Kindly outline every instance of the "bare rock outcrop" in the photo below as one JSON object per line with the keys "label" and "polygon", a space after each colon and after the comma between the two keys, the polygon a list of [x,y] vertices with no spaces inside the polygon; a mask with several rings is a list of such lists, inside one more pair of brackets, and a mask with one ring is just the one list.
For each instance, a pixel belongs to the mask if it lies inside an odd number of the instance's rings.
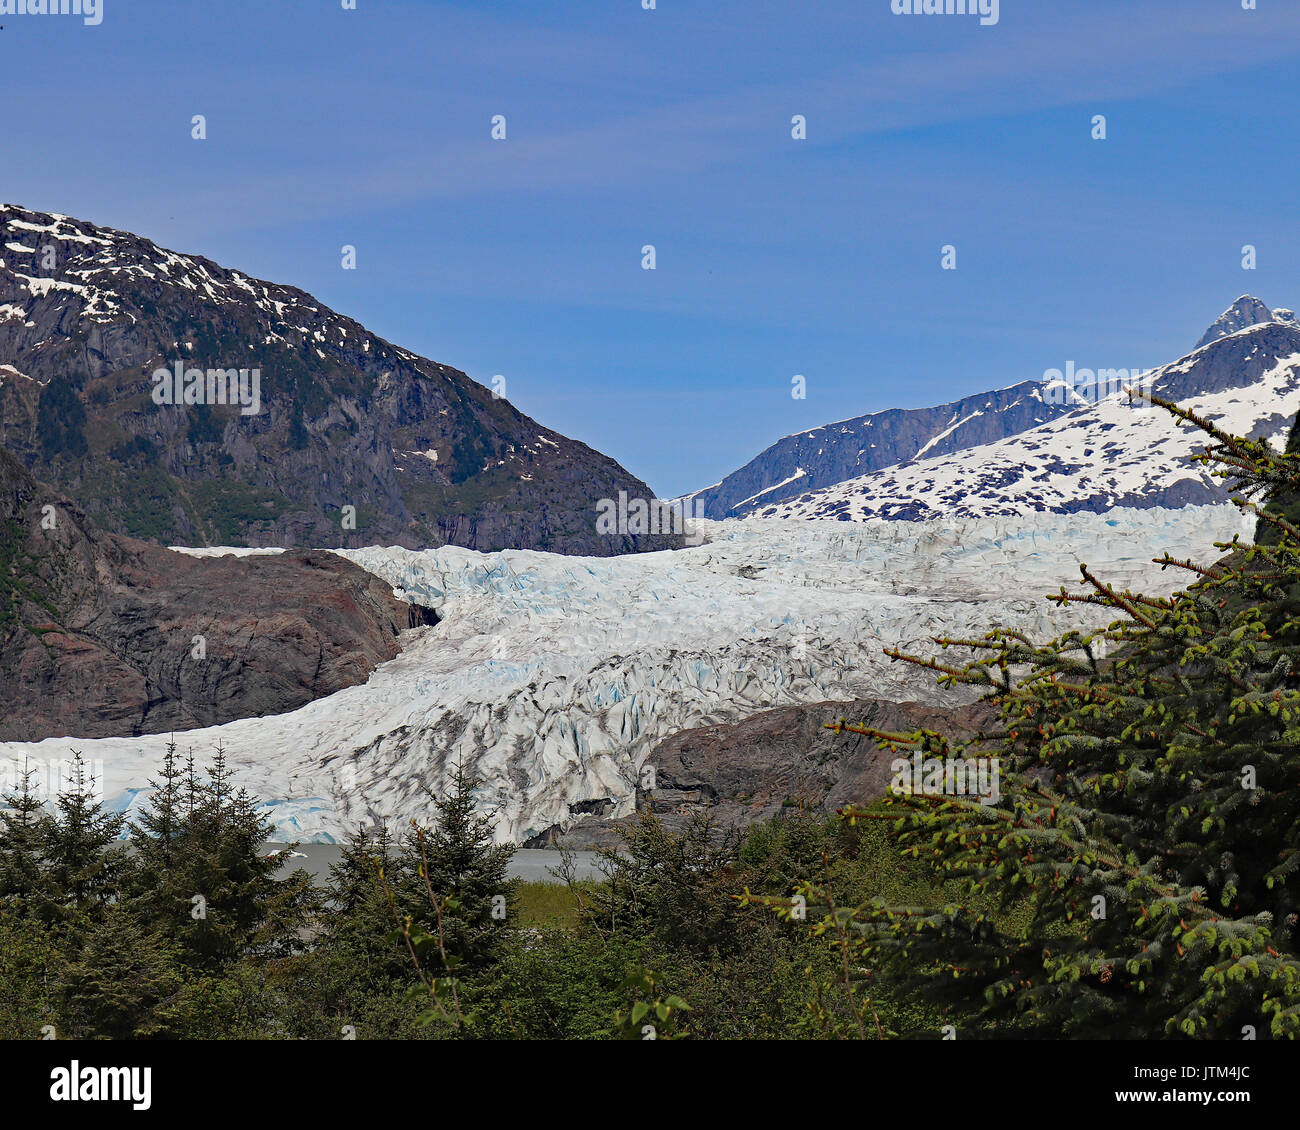
{"label": "bare rock outcrop", "polygon": [[[995,720],[995,709],[983,703],[952,709],[911,702],[899,703],[862,698],[852,702],[828,702],[784,707],[755,714],[737,723],[697,727],[669,736],[654,748],[646,764],[653,769],[653,777],[643,770],[642,780],[654,780],[654,787],[638,794],[639,807],[649,806],[669,828],[680,830],[695,812],[710,810],[720,824],[744,827],[799,810],[829,814],[849,804],[865,804],[883,795],[893,778],[889,767],[895,755],[882,751],[870,737],[851,733],[838,734],[824,727],[840,720],[892,733],[928,729],[968,738]],[[617,828],[632,819],[582,821],[562,836],[565,844],[576,847],[610,847],[618,844]],[[545,846],[546,836],[530,846]]]}
{"label": "bare rock outcrop", "polygon": [[398,601],[386,583],[342,558],[326,552],[298,552],[275,556],[197,558],[96,528],[75,505],[33,479],[9,453],[0,448],[0,740],[33,741],[55,736],[102,737],[182,730],[292,710],[316,698],[364,681],[374,667],[398,654],[402,630],[437,621],[432,611]]}

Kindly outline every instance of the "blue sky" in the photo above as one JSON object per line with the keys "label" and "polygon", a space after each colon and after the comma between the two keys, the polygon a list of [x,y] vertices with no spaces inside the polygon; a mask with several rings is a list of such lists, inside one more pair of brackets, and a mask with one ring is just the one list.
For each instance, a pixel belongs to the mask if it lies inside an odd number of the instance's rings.
{"label": "blue sky", "polygon": [[[1071,361],[1089,367],[1153,366],[1180,355],[1239,293],[1299,307],[1300,3],[1289,0],[1145,0],[1003,0],[995,27],[961,16],[893,16],[888,0],[662,0],[649,12],[636,0],[359,0],[353,12],[336,0],[105,0],[101,26],[62,16],[0,16],[0,77],[6,105],[0,199],[138,232],[165,246],[303,288],[387,338],[487,382],[504,374],[509,398],[528,414],[613,456],[666,497],[712,483],[785,433],[877,409],[927,405],[1030,378]],[[190,139],[191,115],[207,116],[208,140]],[[1108,140],[1090,138],[1092,115],[1108,116]],[[492,115],[506,115],[508,140],[490,139]],[[357,246],[358,270],[341,270],[342,245]],[[1258,247],[1258,270],[1241,270],[1241,247]],[[944,244],[957,247],[957,271],[939,269]],[[641,270],[641,246],[657,247],[657,271]],[[792,115],[806,116],[808,140],[791,139]],[[806,400],[791,399],[792,375],[806,376]]]}

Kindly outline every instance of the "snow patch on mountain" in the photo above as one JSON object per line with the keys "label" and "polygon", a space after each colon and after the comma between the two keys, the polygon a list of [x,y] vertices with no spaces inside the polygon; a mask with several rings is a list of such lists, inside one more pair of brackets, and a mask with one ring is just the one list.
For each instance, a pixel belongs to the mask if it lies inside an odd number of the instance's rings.
{"label": "snow patch on mountain", "polygon": [[[1001,440],[937,457],[913,460],[756,510],[759,517],[862,521],[873,518],[925,520],[946,516],[981,517],[1148,506],[1156,502],[1204,502],[1223,490],[1222,483],[1192,459],[1210,442],[1204,432],[1142,402],[1135,404],[1119,391],[1097,403]],[[1300,351],[1281,357],[1258,378],[1245,385],[1174,398],[1233,434],[1262,435],[1281,451],[1292,421],[1300,409]],[[1205,358],[1202,350],[1158,371],[1154,379],[1157,394],[1195,372]],[[1255,329],[1246,329],[1237,344],[1246,348]]]}

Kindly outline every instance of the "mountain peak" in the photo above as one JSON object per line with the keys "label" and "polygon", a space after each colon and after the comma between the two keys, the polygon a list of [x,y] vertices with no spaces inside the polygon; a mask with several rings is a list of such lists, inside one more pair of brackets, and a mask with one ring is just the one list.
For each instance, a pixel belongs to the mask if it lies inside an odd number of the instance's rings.
{"label": "mountain peak", "polygon": [[[691,495],[709,517],[822,518],[845,521],[940,518],[957,513],[983,515],[1219,502],[1227,497],[1194,461],[1197,437],[1185,430],[1161,431],[1162,413],[1135,411],[1120,393],[1089,400],[1057,373],[1057,381],[1030,381],[926,409],[887,410],[810,429],[783,438],[717,484]],[[1162,397],[1225,419],[1240,433],[1284,441],[1300,404],[1300,321],[1290,309],[1271,309],[1257,298],[1244,294],[1219,318],[1193,354],[1154,370],[1095,370],[1100,391],[1139,382]]]}
{"label": "mountain peak", "polygon": [[1213,323],[1198,342],[1195,348],[1199,349],[1215,341],[1255,325],[1281,319],[1275,319],[1274,313],[1267,305],[1257,298],[1249,295],[1242,295]]}
{"label": "mountain peak", "polygon": [[503,395],[458,371],[387,342],[298,288],[252,278],[201,256],[169,251],[140,236],[65,216],[0,205],[0,441],[31,473],[72,497],[101,529],[169,544],[290,546],[337,545],[341,534],[354,543],[436,547],[449,543],[484,551],[534,548],[596,556],[680,544],[678,535],[602,532],[595,521],[599,503],[621,497],[652,499],[650,488],[607,457],[524,416]]}

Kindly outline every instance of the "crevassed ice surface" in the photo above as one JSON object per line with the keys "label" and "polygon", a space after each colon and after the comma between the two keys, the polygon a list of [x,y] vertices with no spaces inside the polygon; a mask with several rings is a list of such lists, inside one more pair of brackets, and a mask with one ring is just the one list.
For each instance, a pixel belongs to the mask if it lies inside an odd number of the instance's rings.
{"label": "crevassed ice surface", "polygon": [[[639,767],[656,741],[684,728],[732,720],[775,706],[867,696],[951,704],[971,699],[970,691],[940,689],[929,674],[885,657],[885,646],[933,655],[932,635],[981,635],[992,626],[1015,627],[1041,638],[1110,622],[1105,610],[1084,606],[1058,610],[1043,598],[1063,586],[1078,592],[1080,561],[1117,586],[1164,594],[1189,583],[1187,574],[1150,563],[1164,552],[1205,562],[1218,555],[1212,544],[1249,531],[1232,505],[932,522],[799,522],[760,520],[700,522],[709,542],[684,550],[610,558],[569,557],[532,551],[480,553],[453,546],[419,552],[386,547],[336,551],[391,583],[400,597],[438,609],[442,623],[408,632],[403,653],[377,669],[368,681],[286,714],[177,734],[178,746],[204,760],[221,743],[238,782],[260,798],[280,840],[333,841],[361,823],[400,825],[429,814],[428,793],[443,788],[449,768],[460,760],[483,777],[480,804],[495,811],[497,840],[520,842],[553,826],[571,826],[582,801],[608,801],[613,816],[632,812]],[[0,762],[50,764],[76,750],[101,767],[108,808],[134,813],[160,763],[168,735],[0,744]]]}

